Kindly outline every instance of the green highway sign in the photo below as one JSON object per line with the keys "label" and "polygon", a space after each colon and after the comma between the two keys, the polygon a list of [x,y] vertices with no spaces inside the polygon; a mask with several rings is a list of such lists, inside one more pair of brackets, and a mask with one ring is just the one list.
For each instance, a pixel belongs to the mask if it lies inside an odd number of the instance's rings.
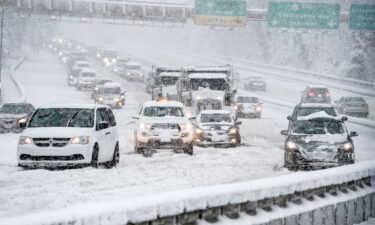
{"label": "green highway sign", "polygon": [[340,22],[340,4],[316,3],[309,3],[287,2],[269,2],[267,21],[269,27],[286,28],[294,28],[317,29],[338,29]]}
{"label": "green highway sign", "polygon": [[364,4],[352,4],[350,8],[349,19],[349,29],[354,30],[375,30],[375,3],[374,5]]}
{"label": "green highway sign", "polygon": [[195,0],[195,9],[194,22],[197,24],[209,24],[213,25],[234,26],[246,26],[247,10],[247,0]]}

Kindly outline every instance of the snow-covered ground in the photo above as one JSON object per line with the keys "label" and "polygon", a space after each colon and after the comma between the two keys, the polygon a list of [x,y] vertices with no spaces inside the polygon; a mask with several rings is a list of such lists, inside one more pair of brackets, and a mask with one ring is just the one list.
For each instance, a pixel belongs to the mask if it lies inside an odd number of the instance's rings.
{"label": "snow-covered ground", "polygon": [[[144,92],[145,86],[139,83],[130,83],[110,73],[91,60],[99,74],[110,77],[122,83],[127,92],[125,109],[115,111],[120,135],[121,162],[118,168],[109,170],[89,168],[53,171],[41,169],[25,171],[16,166],[16,146],[19,134],[0,134],[0,218],[11,217],[30,213],[63,208],[73,204],[95,202],[104,202],[193,187],[237,182],[291,173],[282,167],[284,138],[280,134],[280,130],[285,129],[287,125],[286,116],[292,112],[290,108],[264,103],[263,119],[242,119],[242,134],[244,145],[238,148],[219,149],[209,148],[195,148],[195,154],[191,157],[184,154],[175,154],[168,151],[156,154],[151,158],[145,158],[133,152],[131,116],[135,113],[141,103],[151,97]],[[209,58],[205,59],[170,51],[164,41],[159,40],[147,42],[153,38],[153,30],[133,28],[130,39],[126,36],[131,28],[119,26],[103,26],[106,36],[96,36],[96,31],[89,28],[80,33],[81,26],[70,25],[70,35],[94,45],[112,47],[124,53],[135,55],[161,65],[178,66],[216,64]],[[66,85],[66,70],[54,56],[42,51],[37,55],[31,56],[15,74],[25,88],[28,102],[38,105],[59,102],[93,102],[87,93],[80,92]],[[375,129],[350,124],[348,127],[359,132],[360,136],[355,139],[357,160],[375,159]],[[287,81],[267,79],[269,86],[266,96],[288,102],[297,103],[302,84]],[[166,35],[174,31],[158,27]],[[156,41],[160,41],[160,46],[156,47]]]}

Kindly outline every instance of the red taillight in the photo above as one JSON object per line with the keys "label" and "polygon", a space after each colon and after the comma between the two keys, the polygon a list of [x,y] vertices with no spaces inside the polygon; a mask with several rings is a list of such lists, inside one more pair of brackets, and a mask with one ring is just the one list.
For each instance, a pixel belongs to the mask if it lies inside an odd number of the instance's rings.
{"label": "red taillight", "polygon": [[311,97],[315,95],[314,92],[308,92],[308,96]]}
{"label": "red taillight", "polygon": [[330,97],[332,95],[328,92],[326,92],[325,95],[326,97]]}

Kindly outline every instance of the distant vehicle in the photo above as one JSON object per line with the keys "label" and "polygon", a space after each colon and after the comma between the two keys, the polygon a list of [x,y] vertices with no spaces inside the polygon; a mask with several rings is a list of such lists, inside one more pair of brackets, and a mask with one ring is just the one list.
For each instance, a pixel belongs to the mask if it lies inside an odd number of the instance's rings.
{"label": "distant vehicle", "polygon": [[129,81],[143,81],[145,75],[143,70],[141,64],[134,62],[129,62],[125,64],[123,76]]}
{"label": "distant vehicle", "polygon": [[[334,106],[330,104],[312,103],[301,103],[296,105],[291,116],[286,117],[289,121],[288,130],[292,127],[292,125],[299,117],[303,117],[319,112],[323,112],[328,115],[330,116],[337,117],[338,113]],[[348,117],[341,117],[342,121],[346,121]]]}
{"label": "distant vehicle", "polygon": [[102,66],[114,66],[117,61],[118,57],[116,51],[112,50],[104,50],[99,53],[99,54],[101,61]]}
{"label": "distant vehicle", "polygon": [[174,101],[168,101],[164,99],[160,99],[156,101],[145,102],[142,107],[139,114],[132,117],[136,120],[134,127],[134,147],[136,152],[144,155],[145,156],[151,156],[152,152],[158,149],[173,149],[175,152],[180,151],[193,156],[194,129],[192,124],[187,116],[182,103]]}
{"label": "distant vehicle", "polygon": [[248,95],[235,94],[235,101],[236,117],[239,118],[245,118],[252,117],[261,118],[262,114],[262,102],[258,99],[260,98]]}
{"label": "distant vehicle", "polygon": [[79,61],[75,62],[74,66],[73,66],[71,75],[70,75],[68,80],[68,84],[73,86],[77,85],[78,79],[78,77],[80,73],[83,68],[90,68],[90,66],[88,62],[86,61]]}
{"label": "distant vehicle", "polygon": [[20,132],[24,129],[20,127],[20,123],[25,123],[29,120],[30,116],[34,113],[35,109],[33,105],[25,103],[6,103],[0,107],[0,133],[11,132]]}
{"label": "distant vehicle", "polygon": [[118,138],[115,118],[111,109],[106,106],[96,105],[55,105],[38,108],[28,123],[21,123],[21,127],[26,127],[19,139],[17,154],[18,166],[25,167],[37,167],[89,165],[96,167],[100,164],[110,167],[116,166],[119,162],[119,142]]}
{"label": "distant vehicle", "polygon": [[158,98],[165,97],[171,100],[179,100],[179,97],[177,91],[176,85],[178,81],[182,76],[183,70],[182,72],[182,68],[166,67],[153,67],[153,71],[152,71],[149,83],[150,87],[150,91],[153,100]]}
{"label": "distant vehicle", "polygon": [[369,107],[367,103],[363,97],[351,97],[347,96],[349,97],[342,97],[337,101],[335,103],[339,113],[353,116],[368,117],[369,113]]}
{"label": "distant vehicle", "polygon": [[224,66],[217,66],[195,67],[183,68],[183,75],[176,85],[179,96],[179,100],[183,102],[187,106],[192,106],[195,113],[199,113],[202,110],[217,110],[222,109],[226,106],[231,106],[234,102],[234,95],[236,91],[232,88],[234,80],[232,68],[229,64]]}
{"label": "distant vehicle", "polygon": [[354,146],[352,138],[359,135],[355,132],[348,133],[347,128],[341,118],[327,115],[323,112],[319,112],[303,117],[299,117],[293,124],[289,131],[285,130],[281,131],[281,134],[287,136],[285,143],[284,154],[284,166],[289,169],[293,170],[308,169],[316,169],[325,168],[349,164],[353,164],[355,160]]}
{"label": "distant vehicle", "polygon": [[307,86],[305,90],[302,91],[301,99],[301,103],[331,103],[331,95],[327,87],[323,86],[319,86],[311,85],[309,86]]}
{"label": "distant vehicle", "polygon": [[113,80],[109,78],[103,78],[99,77],[95,79],[93,89],[91,95],[92,99],[95,99],[98,93],[99,93],[99,89],[104,86],[105,83],[109,83],[113,82]]}
{"label": "distant vehicle", "polygon": [[78,79],[77,85],[76,86],[78,90],[86,90],[91,91],[94,87],[95,80],[96,78],[96,71],[90,68],[83,68],[79,74]]}
{"label": "distant vehicle", "polygon": [[72,71],[76,63],[79,62],[85,61],[86,63],[86,57],[85,53],[73,51],[66,54],[65,59],[63,57],[63,62],[66,62],[67,65],[69,70]]}
{"label": "distant vehicle", "polygon": [[102,104],[107,105],[114,108],[122,108],[125,104],[125,93],[122,89],[121,84],[117,83],[112,83],[108,82],[99,88],[97,95],[96,93],[95,103],[98,104]]}
{"label": "distant vehicle", "polygon": [[121,75],[125,72],[124,69],[126,65],[130,60],[130,59],[126,58],[128,59],[119,58],[113,66],[112,70],[115,74],[120,75]]}
{"label": "distant vehicle", "polygon": [[267,84],[263,79],[262,77],[256,76],[250,76],[245,79],[244,88],[245,90],[258,91],[266,91],[267,89]]}
{"label": "distant vehicle", "polygon": [[229,111],[223,110],[202,110],[196,119],[196,128],[195,132],[196,134],[195,141],[198,146],[207,146],[224,147],[229,146],[233,147],[237,146],[241,144],[241,138],[239,126],[242,123],[239,121],[235,121],[235,120]]}

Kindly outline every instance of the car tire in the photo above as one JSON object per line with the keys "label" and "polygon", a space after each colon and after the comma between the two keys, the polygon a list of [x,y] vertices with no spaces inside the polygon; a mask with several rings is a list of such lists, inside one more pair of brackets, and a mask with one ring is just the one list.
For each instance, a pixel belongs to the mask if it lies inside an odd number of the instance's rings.
{"label": "car tire", "polygon": [[291,163],[291,162],[287,160],[287,152],[285,152],[284,155],[284,167],[291,171],[297,171],[298,167],[295,162]]}
{"label": "car tire", "polygon": [[117,166],[119,163],[120,158],[119,149],[119,145],[117,142],[114,150],[114,151],[112,160],[106,163],[106,167],[108,168],[112,168]]}
{"label": "car tire", "polygon": [[92,156],[90,165],[95,168],[98,168],[99,163],[98,161],[99,151],[99,147],[96,143],[93,148]]}
{"label": "car tire", "polygon": [[193,146],[191,143],[191,145],[185,148],[184,149],[184,153],[189,155],[192,156],[194,152]]}

